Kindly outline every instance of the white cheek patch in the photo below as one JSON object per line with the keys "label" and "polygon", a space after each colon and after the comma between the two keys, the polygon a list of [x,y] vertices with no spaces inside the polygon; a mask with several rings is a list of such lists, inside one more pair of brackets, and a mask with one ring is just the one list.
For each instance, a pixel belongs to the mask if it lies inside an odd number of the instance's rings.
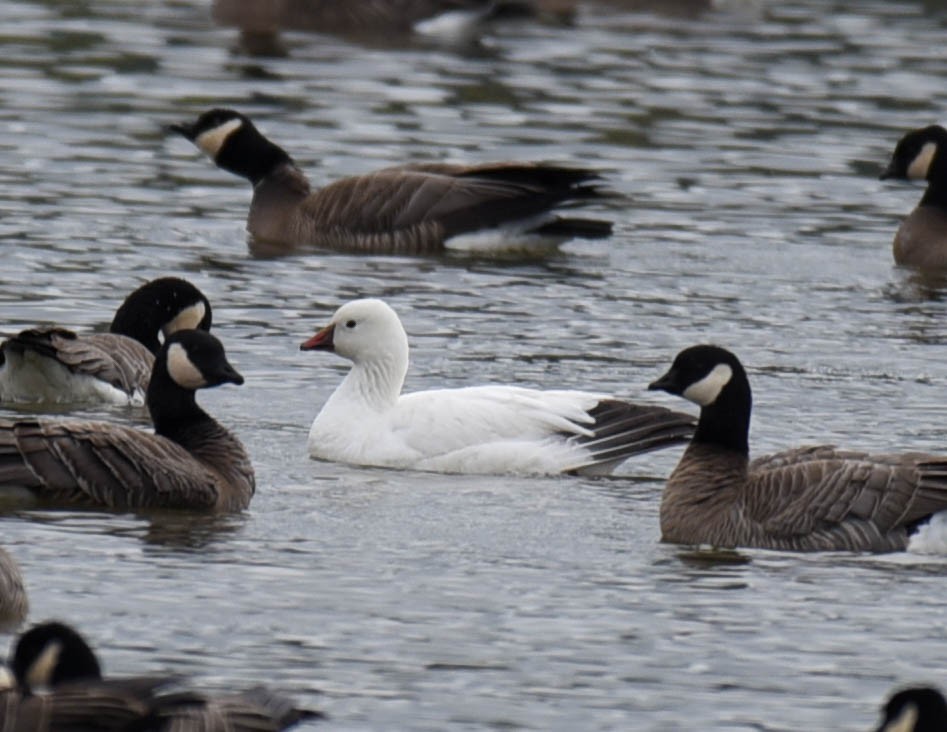
{"label": "white cheek patch", "polygon": [[204,318],[206,311],[205,306],[203,302],[199,302],[184,309],[172,320],[168,323],[162,326],[161,330],[165,337],[179,330],[192,329],[196,329]]}
{"label": "white cheek patch", "polygon": [[896,718],[890,721],[882,728],[881,732],[914,732],[918,717],[918,707],[914,704],[907,704]]}
{"label": "white cheek patch", "polygon": [[177,384],[186,389],[195,390],[206,385],[206,380],[199,370],[189,358],[186,350],[180,343],[174,343],[167,350],[167,366],[170,376]]}
{"label": "white cheek patch", "polygon": [[229,136],[243,125],[243,121],[238,118],[234,118],[216,127],[199,134],[194,141],[198,148],[211,158],[215,158]]}
{"label": "white cheek patch", "polygon": [[923,145],[921,149],[909,165],[907,171],[907,178],[914,180],[923,180],[927,177],[931,163],[937,151],[937,144],[933,142],[928,142]]}
{"label": "white cheek patch", "polygon": [[701,406],[708,406],[714,403],[722,390],[730,382],[732,375],[732,368],[726,364],[717,364],[709,374],[683,391],[682,396],[687,399]]}
{"label": "white cheek patch", "polygon": [[49,686],[55,669],[58,663],[62,648],[62,642],[55,640],[47,644],[39,656],[29,667],[25,676],[25,680],[28,686],[36,688]]}

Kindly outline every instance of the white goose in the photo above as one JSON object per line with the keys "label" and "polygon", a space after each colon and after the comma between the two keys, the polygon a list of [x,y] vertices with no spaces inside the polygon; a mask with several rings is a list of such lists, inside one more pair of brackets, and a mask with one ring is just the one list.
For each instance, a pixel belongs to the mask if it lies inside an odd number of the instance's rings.
{"label": "white goose", "polygon": [[392,308],[378,298],[349,301],[337,310],[329,324],[300,346],[302,350],[331,350],[354,362],[351,370],[314,419],[307,442],[311,457],[346,463],[441,472],[495,474],[552,474],[561,473],[606,474],[631,455],[686,442],[694,430],[694,420],[687,415],[656,406],[631,404],[602,394],[568,390],[546,391],[510,386],[482,386],[401,393],[408,366],[408,340],[400,320]]}

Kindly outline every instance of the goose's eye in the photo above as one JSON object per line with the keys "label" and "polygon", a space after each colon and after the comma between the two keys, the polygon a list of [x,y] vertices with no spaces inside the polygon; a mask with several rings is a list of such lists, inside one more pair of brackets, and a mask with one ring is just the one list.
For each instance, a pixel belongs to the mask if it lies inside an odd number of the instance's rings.
{"label": "goose's eye", "polygon": [[356,325],[356,321],[354,320],[350,320],[345,323],[346,328],[353,329]]}

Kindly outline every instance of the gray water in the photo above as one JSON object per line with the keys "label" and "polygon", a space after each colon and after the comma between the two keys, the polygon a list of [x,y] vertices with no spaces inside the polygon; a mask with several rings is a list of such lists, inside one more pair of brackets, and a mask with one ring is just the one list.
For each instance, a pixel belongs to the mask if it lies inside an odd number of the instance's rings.
{"label": "gray water", "polygon": [[[613,479],[459,477],[355,468],[310,461],[305,450],[307,427],[347,368],[341,358],[297,350],[342,301],[359,296],[383,296],[401,313],[412,339],[411,389],[493,382],[592,389],[689,408],[644,390],[683,346],[710,340],[733,348],[750,368],[756,406],[751,438],[756,452],[821,441],[869,449],[945,449],[947,288],[894,266],[889,246],[899,219],[915,205],[921,189],[876,180],[898,137],[907,129],[943,120],[947,99],[944,5],[916,2],[783,2],[671,17],[587,2],[573,27],[520,23],[493,28],[478,48],[459,52],[397,38],[384,45],[288,31],[279,57],[250,55],[198,0],[14,2],[0,3],[0,313],[4,334],[41,322],[102,330],[125,293],[147,278],[175,273],[193,280],[214,302],[216,331],[247,384],[202,393],[202,404],[243,439],[256,465],[259,490],[246,514],[225,517],[116,515],[93,512],[34,512],[0,516],[0,541],[22,564],[32,601],[31,619],[65,618],[87,633],[113,675],[178,670],[206,688],[243,688],[262,681],[330,714],[331,720],[306,730],[868,730],[891,687],[914,681],[947,683],[946,553],[873,556],[746,551],[720,562],[659,542],[657,511],[662,482],[680,456],[677,449],[633,460]],[[548,260],[364,257],[328,253],[272,259],[251,256],[243,229],[250,189],[161,128],[213,106],[237,106],[291,152],[317,183],[405,161],[541,159],[599,167],[618,196],[592,211],[617,221],[613,239],[574,244]],[[109,420],[143,423],[143,411],[91,411]]]}

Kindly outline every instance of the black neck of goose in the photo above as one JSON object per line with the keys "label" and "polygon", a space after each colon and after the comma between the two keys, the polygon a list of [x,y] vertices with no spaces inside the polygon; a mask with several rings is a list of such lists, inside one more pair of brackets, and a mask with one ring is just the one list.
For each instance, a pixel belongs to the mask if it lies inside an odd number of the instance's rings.
{"label": "black neck of goose", "polygon": [[281,148],[269,140],[251,125],[245,125],[234,133],[217,155],[215,162],[218,166],[235,174],[246,178],[255,186],[264,178],[281,166],[288,164],[294,165],[290,156]]}
{"label": "black neck of goose", "polygon": [[214,420],[197,405],[195,391],[183,388],[172,379],[164,365],[157,361],[147,390],[146,401],[156,433],[181,444],[184,434],[197,423]]}
{"label": "black neck of goose", "polygon": [[701,408],[698,426],[692,441],[712,444],[747,455],[749,454],[748,438],[752,401],[749,385],[745,378],[741,381],[735,372],[734,378],[722,391],[714,403]]}
{"label": "black neck of goose", "polygon": [[932,206],[947,209],[947,171],[939,178],[930,177],[928,186],[920,202],[921,206]]}
{"label": "black neck of goose", "polygon": [[109,329],[111,333],[123,335],[135,339],[156,355],[160,347],[158,336],[162,323],[157,322],[156,318],[148,313],[154,313],[153,309],[136,307],[137,303],[133,301],[127,301],[117,310]]}
{"label": "black neck of goose", "polygon": [[931,161],[927,176],[928,186],[920,203],[922,205],[935,206],[947,209],[947,133],[937,142],[938,147]]}

